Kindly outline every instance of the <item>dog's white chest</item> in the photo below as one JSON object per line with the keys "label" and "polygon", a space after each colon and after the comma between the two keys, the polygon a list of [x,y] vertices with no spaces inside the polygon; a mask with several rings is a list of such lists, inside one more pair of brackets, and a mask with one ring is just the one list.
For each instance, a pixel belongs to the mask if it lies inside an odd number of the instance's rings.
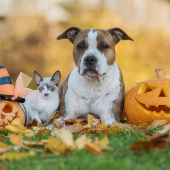
{"label": "dog's white chest", "polygon": [[65,98],[66,109],[67,115],[70,115],[70,117],[75,117],[83,115],[90,113],[100,116],[103,112],[110,110],[111,113],[111,107],[113,103],[113,101],[119,97],[120,89],[120,82],[119,80],[120,76],[120,72],[115,61],[115,65],[114,65],[110,68],[106,74],[105,78],[101,78],[101,81],[93,81],[93,79],[89,79],[81,76],[78,72],[78,68],[76,66],[73,70],[70,75],[68,83],[68,89],[66,93]]}

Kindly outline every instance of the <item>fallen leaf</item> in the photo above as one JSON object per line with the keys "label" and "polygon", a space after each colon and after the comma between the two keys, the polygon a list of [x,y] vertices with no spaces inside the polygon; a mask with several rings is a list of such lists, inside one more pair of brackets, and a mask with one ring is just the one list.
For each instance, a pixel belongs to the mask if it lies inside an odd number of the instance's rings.
{"label": "fallen leaf", "polygon": [[8,125],[4,127],[6,128],[4,129],[8,129],[6,130],[13,132],[17,134],[21,133],[22,134],[27,134],[32,132],[32,130],[28,130],[28,129],[21,125]]}
{"label": "fallen leaf", "polygon": [[37,136],[42,136],[48,134],[52,133],[51,132],[51,130],[49,130],[44,127],[42,127],[42,129],[41,127],[39,131],[35,133]]}
{"label": "fallen leaf", "polygon": [[109,141],[106,135],[104,138],[99,141],[106,144],[109,144]]}
{"label": "fallen leaf", "polygon": [[144,149],[145,151],[149,151],[147,150],[151,149],[152,145],[151,142],[147,141],[138,140],[134,142],[129,148],[129,150],[139,151],[140,150]]}
{"label": "fallen leaf", "polygon": [[75,144],[78,150],[81,150],[85,148],[86,143],[92,143],[92,140],[88,138],[87,139],[85,135],[83,135],[79,138],[77,138],[77,141],[76,139]]}
{"label": "fallen leaf", "polygon": [[56,112],[52,114],[52,116],[42,125],[45,126],[46,126],[50,123],[54,121],[54,119],[60,118],[59,117],[57,110]]}
{"label": "fallen leaf", "polygon": [[29,146],[40,146],[44,145],[44,142],[42,141],[31,141],[33,142],[27,141],[23,141],[23,144]]}
{"label": "fallen leaf", "polygon": [[169,137],[169,135],[167,134],[155,134],[151,136],[149,136],[148,135],[147,140],[152,141],[160,139],[168,139]]}
{"label": "fallen leaf", "polygon": [[88,151],[95,155],[102,155],[102,151],[101,150],[98,146],[93,143],[86,143],[86,145],[85,145]]}
{"label": "fallen leaf", "polygon": [[96,129],[103,129],[107,128],[107,127],[104,121],[102,121],[97,127],[96,125]]}
{"label": "fallen leaf", "polygon": [[20,133],[19,135],[13,134],[11,133],[9,136],[9,138],[12,144],[13,143],[15,145],[22,145],[23,141],[22,135]]}
{"label": "fallen leaf", "polygon": [[75,123],[77,124],[74,124],[75,129],[74,133],[78,133],[84,130],[84,127],[79,123]]}
{"label": "fallen leaf", "polygon": [[157,131],[157,133],[164,134],[168,132],[169,130],[170,132],[170,124],[166,125],[165,125],[163,129],[159,131]]}
{"label": "fallen leaf", "polygon": [[159,127],[157,126],[162,126],[166,124],[167,122],[167,120],[156,120],[152,122],[150,126],[150,127],[155,128]]}
{"label": "fallen leaf", "polygon": [[87,118],[88,124],[91,124],[92,126],[93,122],[93,115],[89,114],[88,114]]}
{"label": "fallen leaf", "polygon": [[36,125],[38,125],[38,121],[35,119],[34,119],[31,121],[26,123],[26,127],[38,126]]}
{"label": "fallen leaf", "polygon": [[65,124],[72,124],[79,123],[74,119],[67,119],[69,120],[65,120]]}
{"label": "fallen leaf", "polygon": [[154,134],[153,136],[147,137],[147,141],[142,140],[138,140],[133,143],[129,148],[129,150],[136,150],[136,151],[144,149],[146,151],[150,150],[151,149],[156,150],[156,151],[161,149],[166,150],[168,149],[168,146],[170,142],[169,137],[169,135],[167,134],[162,135],[160,134]]}
{"label": "fallen leaf", "polygon": [[10,152],[4,153],[1,155],[1,159],[7,159],[11,161],[14,160],[22,160],[24,158],[31,156],[35,156],[36,155],[34,151],[29,151],[31,152],[24,152],[20,153]]}
{"label": "fallen leaf", "polygon": [[73,149],[75,145],[74,144],[73,137],[71,132],[65,129],[61,129],[61,131],[57,134],[57,138],[58,136],[64,144],[65,143],[69,148],[70,146],[70,149]]}
{"label": "fallen leaf", "polygon": [[97,139],[96,137],[94,144],[99,148],[102,150],[109,150],[113,149],[106,144],[109,143],[108,138],[105,136],[102,140],[99,141],[98,137]]}
{"label": "fallen leaf", "polygon": [[123,129],[130,129],[134,126],[130,125],[121,123],[115,123],[115,122],[111,124],[110,127],[117,127]]}
{"label": "fallen leaf", "polygon": [[50,138],[44,146],[45,146],[45,149],[46,147],[49,151],[54,152],[62,153],[66,153],[67,149],[67,148],[66,144],[61,141],[58,137],[54,137],[56,138]]}
{"label": "fallen leaf", "polygon": [[8,151],[9,147],[9,146],[1,142],[0,143],[0,154]]}

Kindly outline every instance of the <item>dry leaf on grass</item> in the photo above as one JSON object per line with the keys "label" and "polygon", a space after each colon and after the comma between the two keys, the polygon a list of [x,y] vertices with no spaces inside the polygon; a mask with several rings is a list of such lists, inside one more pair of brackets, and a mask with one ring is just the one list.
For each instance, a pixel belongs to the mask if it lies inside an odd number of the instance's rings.
{"label": "dry leaf on grass", "polygon": [[117,127],[121,129],[130,129],[134,126],[127,124],[119,123],[115,123],[115,122],[111,124],[110,127]]}
{"label": "dry leaf on grass", "polygon": [[74,124],[75,129],[74,133],[78,133],[84,130],[84,127],[79,123],[75,123],[77,124]]}
{"label": "dry leaf on grass", "polygon": [[166,124],[167,124],[167,120],[156,120],[152,122],[150,126],[150,127],[155,128],[162,126]]}
{"label": "dry leaf on grass", "polygon": [[36,125],[38,125],[38,121],[35,119],[34,119],[31,121],[26,123],[26,127],[38,126]]}
{"label": "dry leaf on grass", "polygon": [[67,149],[68,149],[66,144],[65,144],[57,137],[53,137],[55,138],[50,138],[44,146],[45,148],[52,152],[65,153],[66,153]]}
{"label": "dry leaf on grass", "polygon": [[[99,142],[98,138],[96,138],[94,143],[96,147],[97,146],[100,150],[111,150],[112,148],[107,145],[108,140],[106,136],[105,138],[107,139],[103,139],[100,141]],[[106,143],[105,144],[105,142],[106,142]]]}
{"label": "dry leaf on grass", "polygon": [[9,138],[12,144],[13,143],[15,145],[22,145],[23,143],[23,139],[21,134],[18,135],[14,134],[11,133],[9,136]]}
{"label": "dry leaf on grass", "polygon": [[8,151],[9,147],[9,146],[1,142],[0,143],[0,154]]}
{"label": "dry leaf on grass", "polygon": [[38,136],[42,136],[48,134],[52,133],[51,132],[51,130],[49,130],[44,127],[40,128],[35,134]]}
{"label": "dry leaf on grass", "polygon": [[93,154],[96,155],[102,155],[102,151],[101,150],[98,146],[93,143],[86,143],[86,145],[85,145],[87,150]]}
{"label": "dry leaf on grass", "polygon": [[74,144],[72,133],[69,131],[64,129],[60,129],[62,130],[57,134],[57,138],[58,136],[64,144],[65,143],[70,149],[74,149],[75,145]]}
{"label": "dry leaf on grass", "polygon": [[85,148],[86,143],[92,143],[92,140],[88,138],[87,139],[85,135],[83,135],[75,141],[75,144],[78,150],[81,150]]}
{"label": "dry leaf on grass", "polygon": [[7,159],[11,161],[12,160],[22,160],[24,158],[31,156],[35,156],[36,155],[34,151],[29,151],[31,152],[24,152],[20,153],[10,152],[4,153],[1,155],[1,159]]}
{"label": "dry leaf on grass", "polygon": [[44,145],[44,142],[40,141],[31,141],[33,142],[27,141],[23,141],[23,144],[29,146],[40,146]]}
{"label": "dry leaf on grass", "polygon": [[170,131],[170,124],[166,125],[165,125],[163,129],[159,131],[157,131],[157,133],[164,134]]}
{"label": "dry leaf on grass", "polygon": [[17,134],[21,133],[22,134],[28,134],[32,132],[32,130],[29,130],[25,127],[21,125],[8,125],[4,127],[6,128],[4,129],[8,129],[6,130],[13,132]]}
{"label": "dry leaf on grass", "polygon": [[151,149],[156,150],[156,151],[161,149],[166,150],[168,149],[168,144],[169,146],[170,141],[168,137],[170,136],[166,134],[163,135],[157,134],[154,135],[147,138],[147,141],[142,140],[138,140],[133,143],[129,148],[129,150],[133,150],[137,151],[139,150],[143,150],[147,151]]}

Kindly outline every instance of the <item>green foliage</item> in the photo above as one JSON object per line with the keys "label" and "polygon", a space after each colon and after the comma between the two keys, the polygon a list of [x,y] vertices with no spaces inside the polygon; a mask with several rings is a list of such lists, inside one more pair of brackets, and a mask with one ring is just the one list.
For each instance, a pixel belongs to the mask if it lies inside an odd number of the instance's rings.
{"label": "green foliage", "polygon": [[[3,163],[3,161],[0,161],[0,166],[7,168],[5,169],[13,170],[17,169],[18,170],[36,169],[44,170],[58,169],[79,170],[77,169],[86,170],[101,170],[105,169],[106,170],[114,169],[125,170],[123,169],[130,170],[134,169],[141,170],[151,169],[158,170],[166,170],[170,165],[169,161],[170,157],[170,148],[166,151],[154,152],[156,151],[143,152],[145,151],[133,152],[128,150],[128,147],[137,139],[144,139],[146,135],[143,134],[142,131],[137,131],[134,134],[131,130],[117,133],[112,132],[109,138],[110,144],[113,148],[113,150],[105,152],[100,156],[95,156],[85,150],[81,151],[75,151],[71,154],[58,156],[53,154],[49,154],[41,153],[38,154],[34,157],[30,157],[21,161],[12,161],[7,164]],[[89,135],[87,136],[94,139],[96,137],[93,135]],[[101,139],[104,135],[99,136]],[[46,139],[46,136],[43,137]],[[3,132],[3,134],[5,133],[7,132]]]}

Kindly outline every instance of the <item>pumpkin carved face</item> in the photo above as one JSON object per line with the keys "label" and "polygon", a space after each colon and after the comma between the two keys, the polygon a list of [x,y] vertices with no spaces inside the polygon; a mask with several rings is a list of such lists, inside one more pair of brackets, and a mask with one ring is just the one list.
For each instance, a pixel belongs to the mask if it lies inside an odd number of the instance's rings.
{"label": "pumpkin carved face", "polygon": [[14,119],[19,118],[19,121],[21,125],[24,125],[25,121],[25,114],[22,108],[18,102],[14,101],[0,100],[0,127],[5,126],[11,124]]}
{"label": "pumpkin carved face", "polygon": [[155,120],[166,120],[170,123],[170,79],[166,78],[160,78],[158,79],[145,81],[138,84],[131,89],[128,93],[125,99],[124,110],[125,108],[125,113],[128,119],[133,122],[137,122],[141,121],[146,123],[150,123],[154,121]]}

